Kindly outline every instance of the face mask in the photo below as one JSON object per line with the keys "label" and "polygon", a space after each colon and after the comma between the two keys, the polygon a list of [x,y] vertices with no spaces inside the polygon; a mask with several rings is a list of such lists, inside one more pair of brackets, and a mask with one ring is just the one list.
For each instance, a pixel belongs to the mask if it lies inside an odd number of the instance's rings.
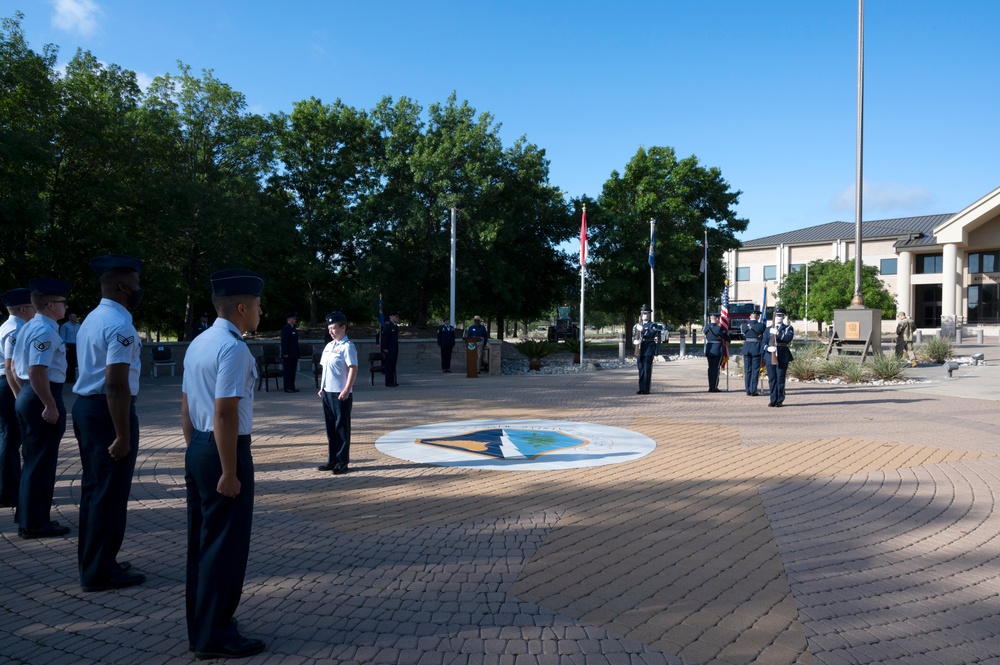
{"label": "face mask", "polygon": [[774,324],[777,325],[781,325],[783,322],[783,316],[781,315],[775,315],[774,320]]}
{"label": "face mask", "polygon": [[644,322],[648,322],[649,320],[649,314],[643,313],[645,314],[641,314],[641,320]]}
{"label": "face mask", "polygon": [[136,289],[132,290],[128,297],[128,309],[132,310],[138,307],[141,302],[143,298],[143,291],[140,287]]}

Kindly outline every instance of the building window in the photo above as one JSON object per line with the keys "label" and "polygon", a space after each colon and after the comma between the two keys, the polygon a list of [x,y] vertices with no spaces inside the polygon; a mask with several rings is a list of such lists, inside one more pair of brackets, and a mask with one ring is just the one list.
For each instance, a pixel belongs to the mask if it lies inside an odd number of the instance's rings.
{"label": "building window", "polygon": [[920,255],[916,257],[916,274],[938,274],[943,273],[943,254],[928,254],[926,255]]}
{"label": "building window", "polygon": [[765,281],[770,280],[776,280],[776,265],[765,265],[763,268],[763,278]]}
{"label": "building window", "polygon": [[1000,252],[996,251],[990,252],[982,252],[970,253],[968,256],[968,270],[970,274],[987,273],[994,273],[1000,271]]}
{"label": "building window", "polygon": [[797,272],[804,269],[805,264],[801,263],[797,263],[795,264],[791,264],[789,268],[789,273]]}
{"label": "building window", "polygon": [[750,281],[750,267],[738,267],[736,271],[736,281]]}
{"label": "building window", "polygon": [[998,299],[1000,299],[1000,285],[996,284],[970,285],[967,290],[968,306],[967,319],[968,323],[998,323]]}
{"label": "building window", "polygon": [[896,257],[891,259],[881,259],[880,264],[880,274],[885,275],[893,275],[897,274],[897,261]]}

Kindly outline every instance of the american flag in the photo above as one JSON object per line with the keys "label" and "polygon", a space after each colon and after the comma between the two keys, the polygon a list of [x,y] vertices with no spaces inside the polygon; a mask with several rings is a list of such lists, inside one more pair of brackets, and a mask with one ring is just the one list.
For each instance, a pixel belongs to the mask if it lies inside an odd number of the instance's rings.
{"label": "american flag", "polygon": [[[725,280],[724,289],[722,295],[720,314],[720,326],[727,334],[730,326],[728,308],[729,301],[728,290],[728,280]],[[720,367],[724,370],[727,366],[729,357],[728,348],[728,343],[723,339],[723,358]]]}
{"label": "american flag", "polygon": [[584,204],[582,214],[580,244],[580,262],[582,268],[586,262],[588,246],[587,226],[586,215],[586,209]]}

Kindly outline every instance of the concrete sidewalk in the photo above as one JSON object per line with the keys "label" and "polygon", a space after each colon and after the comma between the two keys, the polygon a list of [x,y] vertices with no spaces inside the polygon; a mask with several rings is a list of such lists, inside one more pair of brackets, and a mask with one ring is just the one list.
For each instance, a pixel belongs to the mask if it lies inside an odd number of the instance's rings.
{"label": "concrete sidewalk", "polygon": [[[243,632],[267,640],[269,650],[246,663],[557,664],[750,663],[1000,663],[1000,513],[994,506],[1000,470],[999,366],[963,368],[948,382],[941,367],[918,369],[934,382],[891,387],[791,384],[785,409],[767,409],[767,398],[744,396],[740,377],[730,378],[731,393],[706,393],[704,359],[655,364],[652,396],[638,396],[635,369],[561,375],[480,378],[402,371],[400,389],[360,386],[355,390],[353,473],[337,477],[314,470],[326,458],[321,406],[315,393],[257,392],[254,444],[257,479],[255,523],[246,586],[238,615]],[[80,459],[71,433],[62,442],[53,517],[75,528],[69,539],[20,540],[9,516],[0,521],[0,663],[190,663],[184,624],[185,497],[178,378],[144,382],[139,404],[142,435],[123,558],[149,577],[147,585],[118,592],[83,594],[76,573]],[[656,451],[632,463],[560,471],[490,471],[425,466],[385,456],[372,445],[379,436],[402,427],[474,418],[539,418],[588,422],[632,429],[656,440]]]}

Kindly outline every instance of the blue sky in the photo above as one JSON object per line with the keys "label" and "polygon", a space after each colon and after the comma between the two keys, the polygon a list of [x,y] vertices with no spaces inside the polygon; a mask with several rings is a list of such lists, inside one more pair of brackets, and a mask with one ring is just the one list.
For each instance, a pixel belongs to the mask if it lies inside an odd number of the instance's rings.
{"label": "blue sky", "polygon": [[[612,170],[621,170],[640,146],[672,145],[681,157],[695,154],[703,165],[718,167],[733,189],[743,191],[737,212],[750,221],[744,240],[836,220],[854,221],[857,42],[857,2],[850,0],[667,0],[621,3],[549,0],[465,1],[214,0],[157,2],[129,0],[0,0],[1,16],[24,12],[23,26],[33,49],[56,43],[63,64],[80,46],[102,61],[137,71],[141,82],[176,69],[178,59],[196,70],[213,69],[217,77],[246,95],[251,112],[291,111],[293,102],[313,96],[368,109],[385,96],[410,96],[426,107],[456,91],[459,99],[495,116],[507,145],[522,135],[545,150],[551,163],[551,182],[570,196],[597,196]],[[1000,185],[1000,88],[999,3],[994,0],[868,0],[865,9],[865,220],[957,212]]]}

